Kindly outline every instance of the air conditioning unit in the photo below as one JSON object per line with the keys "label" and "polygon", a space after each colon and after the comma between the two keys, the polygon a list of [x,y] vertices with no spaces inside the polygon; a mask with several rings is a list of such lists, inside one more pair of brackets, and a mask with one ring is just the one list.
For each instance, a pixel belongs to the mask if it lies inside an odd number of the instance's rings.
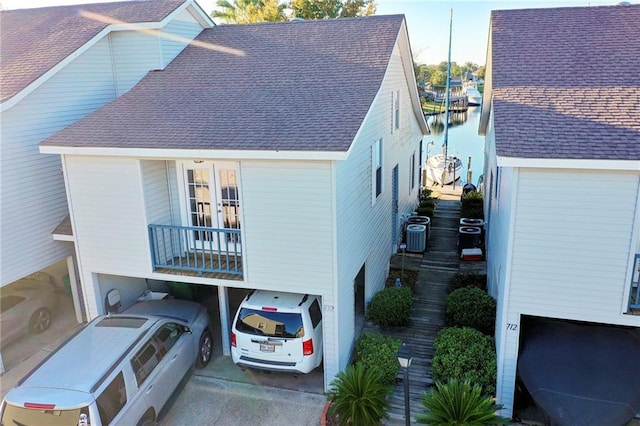
{"label": "air conditioning unit", "polygon": [[407,226],[406,231],[407,246],[406,250],[410,252],[424,252],[426,247],[426,225],[411,224]]}

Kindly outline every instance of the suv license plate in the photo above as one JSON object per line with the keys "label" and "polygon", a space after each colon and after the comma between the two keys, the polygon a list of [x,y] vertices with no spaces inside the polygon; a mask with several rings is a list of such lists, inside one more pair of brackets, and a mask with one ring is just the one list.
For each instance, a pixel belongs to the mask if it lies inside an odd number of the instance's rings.
{"label": "suv license plate", "polygon": [[275,350],[275,345],[272,344],[260,343],[260,351],[265,352],[274,352]]}

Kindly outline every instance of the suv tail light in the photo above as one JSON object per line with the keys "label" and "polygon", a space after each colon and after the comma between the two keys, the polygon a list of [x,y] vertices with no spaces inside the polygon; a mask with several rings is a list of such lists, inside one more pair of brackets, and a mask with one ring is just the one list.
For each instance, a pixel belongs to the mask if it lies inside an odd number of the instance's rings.
{"label": "suv tail light", "polygon": [[310,340],[303,341],[303,355],[306,356],[312,355],[314,352],[313,344],[313,340],[312,339],[308,339]]}
{"label": "suv tail light", "polygon": [[236,333],[232,332],[231,337],[231,346],[233,347],[237,347]]}

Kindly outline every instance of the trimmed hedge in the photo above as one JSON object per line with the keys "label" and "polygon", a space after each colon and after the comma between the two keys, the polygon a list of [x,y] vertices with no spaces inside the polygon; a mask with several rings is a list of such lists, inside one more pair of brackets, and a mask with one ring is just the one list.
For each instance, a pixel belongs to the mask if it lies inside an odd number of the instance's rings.
{"label": "trimmed hedge", "polygon": [[459,273],[454,276],[454,278],[450,281],[449,286],[450,291],[470,286],[479,288],[486,291],[487,289],[487,277],[485,274],[467,273]]}
{"label": "trimmed hedge", "polygon": [[490,395],[495,395],[496,374],[497,369],[494,339],[470,327],[450,327],[443,329],[438,333],[434,342],[434,353],[432,361],[432,376],[435,381],[446,382],[451,379],[468,380],[472,383],[480,385],[485,392]]}
{"label": "trimmed hedge", "polygon": [[395,384],[396,376],[399,370],[400,366],[397,359],[397,352],[401,344],[401,340],[391,337],[386,337],[376,333],[366,332],[361,335],[358,339],[355,346],[355,363],[364,365],[366,369],[377,369],[382,375],[382,381],[384,384],[391,385]]}
{"label": "trimmed hedge", "polygon": [[367,318],[382,327],[399,326],[407,326],[410,322],[410,314],[413,301],[411,288],[402,286],[404,287],[387,287],[375,294],[367,306]]}
{"label": "trimmed hedge", "polygon": [[487,335],[493,336],[495,332],[496,308],[496,301],[482,289],[475,287],[467,287],[455,290],[445,298],[446,309],[445,313],[447,326],[470,327],[474,328]]}
{"label": "trimmed hedge", "polygon": [[482,219],[484,218],[483,205],[483,194],[480,192],[472,191],[462,195],[461,200],[461,210],[460,217],[469,218],[475,218]]}

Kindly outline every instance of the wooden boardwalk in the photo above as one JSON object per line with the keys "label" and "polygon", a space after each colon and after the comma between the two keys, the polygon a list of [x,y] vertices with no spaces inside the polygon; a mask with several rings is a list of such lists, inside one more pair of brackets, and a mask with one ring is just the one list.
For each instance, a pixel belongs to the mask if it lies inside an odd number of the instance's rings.
{"label": "wooden boardwalk", "polygon": [[[449,282],[459,272],[460,264],[457,254],[458,225],[460,214],[459,191],[449,191],[437,201],[431,226],[431,233],[426,252],[416,261],[405,262],[405,269],[417,267],[419,271],[411,318],[411,325],[405,328],[382,329],[367,321],[364,331],[375,331],[387,336],[393,336],[410,345],[413,351],[413,361],[409,370],[411,423],[415,424],[416,414],[425,412],[422,403],[422,395],[433,383],[431,375],[431,364],[434,338],[440,329],[444,327],[444,300]],[[385,425],[404,425],[404,394],[403,371],[400,371],[393,393],[389,399],[391,403],[390,418],[385,421]]]}

